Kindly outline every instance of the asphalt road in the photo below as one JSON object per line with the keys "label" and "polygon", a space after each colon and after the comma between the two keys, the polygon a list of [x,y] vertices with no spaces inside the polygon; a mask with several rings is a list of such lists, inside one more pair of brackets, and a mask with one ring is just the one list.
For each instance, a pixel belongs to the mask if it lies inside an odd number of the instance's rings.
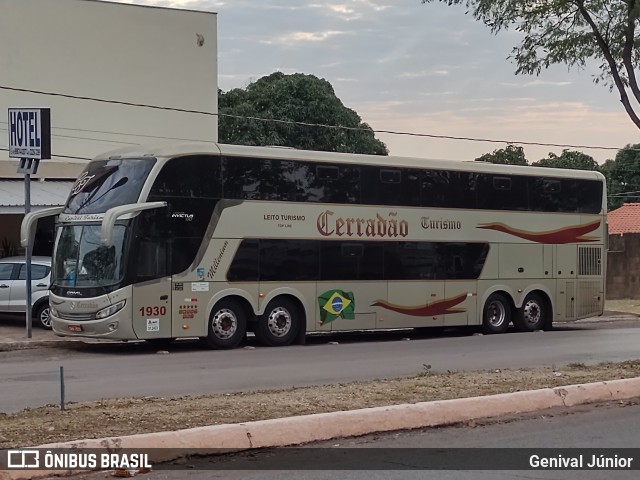
{"label": "asphalt road", "polygon": [[[449,335],[434,337],[421,337],[413,333],[356,337],[348,336],[317,339],[305,346],[292,346],[283,348],[249,347],[226,351],[210,351],[190,342],[178,342],[167,354],[157,353],[145,344],[111,345],[106,344],[0,352],[0,412],[15,412],[25,408],[60,403],[60,367],[64,367],[65,401],[80,402],[110,398],[152,396],[168,397],[303,386],[414,375],[424,370],[424,365],[431,365],[432,371],[508,368],[560,365],[576,362],[591,364],[606,361],[621,361],[640,358],[640,328],[621,328],[612,321],[574,329],[564,328],[548,332],[516,333],[495,336]],[[411,341],[403,339],[412,334]]]}
{"label": "asphalt road", "polygon": [[[414,479],[460,480],[511,479],[637,479],[640,465],[640,440],[637,434],[640,428],[640,405],[632,403],[579,406],[571,409],[559,409],[518,417],[507,417],[475,425],[439,428],[371,435],[354,439],[340,439],[317,443],[293,450],[275,449],[231,455],[188,459],[164,465],[156,465],[153,471],[140,477],[152,480],[181,479],[272,480],[310,480],[339,478],[343,480]],[[583,468],[579,470],[558,470],[530,469],[532,456],[570,456],[584,453]],[[587,468],[593,454],[611,457],[616,454],[633,459],[630,465],[637,470],[596,470]],[[448,456],[455,468],[444,470],[429,470],[429,466],[444,461]],[[108,478],[109,472],[80,475],[81,480]],[[504,452],[506,448],[523,449]],[[451,449],[465,449],[462,453]],[[475,463],[477,470],[470,468]]]}

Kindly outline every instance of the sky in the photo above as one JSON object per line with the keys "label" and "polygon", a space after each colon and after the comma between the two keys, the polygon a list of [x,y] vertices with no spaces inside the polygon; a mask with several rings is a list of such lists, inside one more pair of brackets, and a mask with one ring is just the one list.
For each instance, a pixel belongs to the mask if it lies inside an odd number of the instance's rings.
{"label": "sky", "polygon": [[[465,12],[464,7],[449,7],[438,2],[424,5],[417,0],[120,0],[125,3],[209,11],[218,13],[218,80],[220,89],[244,88],[251,82],[274,72],[312,74],[330,82],[339,98],[375,130],[458,137],[552,144],[610,147],[614,150],[574,148],[592,156],[600,163],[614,157],[617,149],[640,141],[640,133],[625,113],[617,93],[592,82],[596,69],[568,70],[566,66],[556,66],[536,76],[515,76],[515,65],[507,57],[520,38],[517,32],[507,31],[495,35]],[[497,143],[428,138],[384,133],[375,136],[385,142],[393,155],[459,160],[472,160],[481,155],[505,147],[507,143]],[[561,147],[523,145],[529,162],[563,152]]]}

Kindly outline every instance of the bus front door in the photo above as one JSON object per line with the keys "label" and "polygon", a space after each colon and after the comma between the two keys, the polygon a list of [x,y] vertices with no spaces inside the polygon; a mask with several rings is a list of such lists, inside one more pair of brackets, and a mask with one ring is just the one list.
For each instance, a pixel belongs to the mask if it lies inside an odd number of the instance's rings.
{"label": "bus front door", "polygon": [[172,331],[171,308],[171,277],[165,277],[159,279],[134,285],[132,297],[133,319],[133,328],[137,338],[144,339],[173,338]]}

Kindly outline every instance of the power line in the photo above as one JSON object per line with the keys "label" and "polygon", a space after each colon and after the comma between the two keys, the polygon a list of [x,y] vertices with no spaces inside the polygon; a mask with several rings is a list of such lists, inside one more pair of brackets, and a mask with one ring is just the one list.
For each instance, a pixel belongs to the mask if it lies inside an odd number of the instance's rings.
{"label": "power line", "polygon": [[162,110],[174,111],[184,113],[190,113],[214,116],[219,115],[216,113],[202,111],[176,108],[174,107],[166,107],[154,105],[129,102],[114,100],[103,99],[94,97],[79,96],[54,92],[48,92],[29,89],[25,89],[0,85],[0,90],[5,90],[51,96],[82,100],[92,101],[102,103],[114,104],[128,106],[141,107]]}
{"label": "power line", "polygon": [[359,127],[353,127],[275,119],[250,116],[244,116],[187,109],[105,99],[94,97],[81,96],[4,86],[0,84],[0,90],[5,90],[81,100],[120,105],[186,113],[246,120],[251,120],[301,126],[365,132],[438,139],[466,141],[489,143],[510,144],[536,146],[542,146],[562,148],[605,150],[620,150],[623,148],[615,147],[580,145],[522,141],[465,137],[412,132],[406,132],[389,130],[367,129]]}
{"label": "power line", "polygon": [[[187,138],[152,135],[136,133],[115,132],[111,131],[76,128],[55,126],[51,126],[51,130],[58,130],[105,134],[107,135],[124,136],[168,140],[175,140],[189,142],[203,142],[203,140]],[[107,141],[107,140],[89,137],[79,137],[77,138],[85,139],[102,140]],[[0,121],[0,123],[8,126],[8,122]],[[1,128],[0,130],[7,131],[9,130],[6,128]],[[54,136],[63,136],[59,134],[51,134]]]}
{"label": "power line", "polygon": [[[93,159],[90,158],[73,156],[64,155],[52,154],[53,157],[64,158],[68,159],[85,160],[89,161]],[[11,151],[9,150],[11,149],[7,148],[0,147],[0,151]]]}
{"label": "power line", "polygon": [[[79,140],[93,141],[107,143],[112,143],[124,145],[138,145],[138,143],[121,141],[119,140],[114,140],[98,138],[66,135],[56,134],[52,134],[51,137]],[[0,131],[8,131],[8,129],[0,128]]]}

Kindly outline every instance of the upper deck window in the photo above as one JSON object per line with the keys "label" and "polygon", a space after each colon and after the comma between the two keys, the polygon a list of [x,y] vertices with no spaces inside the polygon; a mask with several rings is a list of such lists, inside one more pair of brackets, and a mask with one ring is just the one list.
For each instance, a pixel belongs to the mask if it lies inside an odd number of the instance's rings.
{"label": "upper deck window", "polygon": [[152,158],[140,158],[136,159],[127,159],[99,160],[90,162],[72,188],[64,213],[73,214],[82,214],[103,213],[115,206],[133,203],[137,202],[141,191],[150,171],[156,160]]}

